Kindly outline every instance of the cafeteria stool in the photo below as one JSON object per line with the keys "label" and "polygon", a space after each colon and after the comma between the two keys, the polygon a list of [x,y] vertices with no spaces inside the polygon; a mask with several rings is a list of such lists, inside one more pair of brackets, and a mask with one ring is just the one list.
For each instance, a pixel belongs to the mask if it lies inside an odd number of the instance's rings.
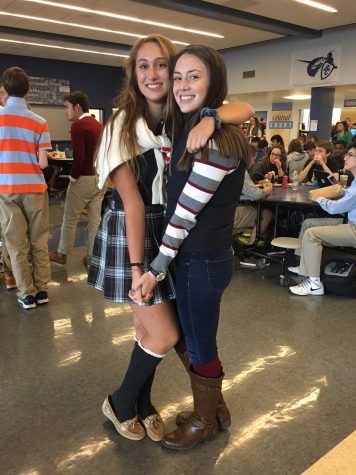
{"label": "cafeteria stool", "polygon": [[293,253],[296,249],[300,249],[302,246],[302,240],[298,238],[288,237],[276,237],[271,242],[272,246],[280,248],[287,249],[286,250],[281,257],[280,262],[282,267],[280,277],[280,284],[283,286],[287,286],[289,283],[289,279],[285,272],[288,266],[288,263]]}

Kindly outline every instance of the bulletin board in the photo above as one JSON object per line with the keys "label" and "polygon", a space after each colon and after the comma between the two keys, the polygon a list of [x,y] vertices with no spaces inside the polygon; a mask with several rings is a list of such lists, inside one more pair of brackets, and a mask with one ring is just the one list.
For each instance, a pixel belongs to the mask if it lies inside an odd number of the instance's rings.
{"label": "bulletin board", "polygon": [[30,91],[26,98],[29,104],[54,105],[63,105],[63,96],[70,93],[70,85],[69,80],[49,78],[30,77]]}

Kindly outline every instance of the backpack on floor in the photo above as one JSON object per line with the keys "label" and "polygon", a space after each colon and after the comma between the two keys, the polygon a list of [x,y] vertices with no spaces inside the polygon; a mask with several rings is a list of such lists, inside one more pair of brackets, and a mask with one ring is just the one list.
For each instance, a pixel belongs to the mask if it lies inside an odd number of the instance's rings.
{"label": "backpack on floor", "polygon": [[325,266],[323,275],[322,275],[321,279],[324,285],[326,291],[330,293],[347,297],[356,297],[356,260],[351,258],[342,257],[329,260]]}

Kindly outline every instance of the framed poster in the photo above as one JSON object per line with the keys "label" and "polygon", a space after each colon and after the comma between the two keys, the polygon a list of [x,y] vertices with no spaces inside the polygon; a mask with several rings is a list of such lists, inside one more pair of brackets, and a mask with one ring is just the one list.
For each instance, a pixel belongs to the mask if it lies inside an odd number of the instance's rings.
{"label": "framed poster", "polygon": [[70,93],[70,85],[69,80],[56,79],[50,78],[46,78],[30,77],[30,91],[26,98],[26,99],[30,104],[49,105],[63,105],[63,96]]}

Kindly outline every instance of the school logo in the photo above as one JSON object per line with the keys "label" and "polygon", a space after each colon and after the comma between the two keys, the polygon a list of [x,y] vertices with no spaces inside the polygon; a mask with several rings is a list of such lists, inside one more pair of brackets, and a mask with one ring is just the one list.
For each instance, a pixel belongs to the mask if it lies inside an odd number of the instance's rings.
{"label": "school logo", "polygon": [[309,76],[313,78],[315,77],[320,70],[320,79],[323,80],[327,79],[330,76],[334,69],[337,69],[338,66],[334,63],[333,52],[335,51],[330,51],[326,57],[317,57],[311,60],[304,60],[298,59],[299,62],[303,62],[308,64],[307,68],[307,72]]}

